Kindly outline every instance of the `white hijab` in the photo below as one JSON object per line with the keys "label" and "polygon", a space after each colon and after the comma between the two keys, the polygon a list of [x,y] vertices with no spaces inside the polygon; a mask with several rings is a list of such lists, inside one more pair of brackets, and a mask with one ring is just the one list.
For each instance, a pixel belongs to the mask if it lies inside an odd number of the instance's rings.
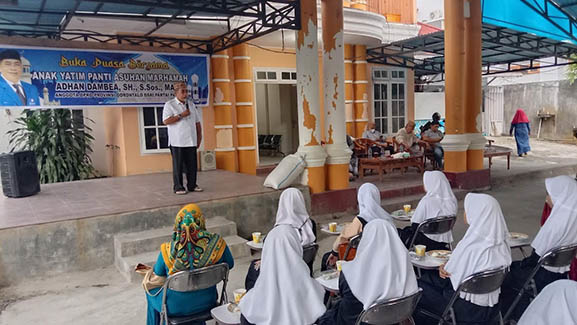
{"label": "white hijab", "polygon": [[315,236],[312,227],[312,221],[311,221],[305,206],[305,202],[302,194],[297,188],[289,188],[284,190],[280,196],[275,225],[289,225],[298,230],[301,236],[301,242],[302,246],[315,242]]}
{"label": "white hijab", "polygon": [[555,281],[544,288],[541,292],[530,304],[523,314],[518,323],[520,325],[567,324],[577,324],[577,281],[563,279]]}
{"label": "white hijab", "polygon": [[[512,261],[510,248],[506,241],[508,230],[499,203],[491,195],[470,193],[465,198],[465,212],[469,227],[463,239],[458,243],[444,269],[451,274],[450,278],[453,288],[456,290],[461,282],[467,277],[475,273],[503,266],[509,266]],[[491,307],[498,303],[500,288],[492,293],[479,295],[461,293],[460,297],[477,305]]]}
{"label": "white hijab", "polygon": [[361,185],[358,191],[357,197],[359,209],[359,216],[367,222],[378,219],[382,219],[387,221],[391,223],[393,222],[392,216],[381,207],[381,203],[380,190],[374,184],[370,183],[365,183]]}
{"label": "white hijab", "polygon": [[[531,245],[539,256],[543,256],[546,252],[557,247],[573,244],[577,243],[577,181],[569,176],[564,175],[546,179],[546,185],[547,191],[551,197],[553,204],[553,208],[549,217],[538,233]],[[559,273],[564,273],[568,271],[570,266],[558,268],[554,267],[545,267],[548,271]]]}
{"label": "white hijab", "polygon": [[[458,210],[458,202],[444,173],[439,171],[426,171],[423,176],[423,182],[426,194],[420,201],[411,220],[412,223],[421,223],[428,219],[444,216],[456,215]],[[449,243],[453,241],[452,232],[450,231],[443,234],[431,235],[426,235],[429,239],[439,242]]]}
{"label": "white hijab", "polygon": [[303,250],[299,236],[295,229],[287,225],[281,225],[272,229],[268,234],[263,249],[259,276],[253,289],[249,290],[242,299],[239,305],[242,315],[251,323],[258,325],[291,325],[298,324],[307,325],[312,324],[327,311],[323,303],[324,289],[319,283],[310,277],[310,270],[302,258]]}
{"label": "white hijab", "polygon": [[399,237],[396,228],[390,223],[384,220],[375,220],[368,223],[363,230],[363,235],[358,247],[355,259],[351,261],[342,263],[342,271],[353,294],[362,304],[365,311],[376,302],[381,300],[402,297],[416,292],[418,288],[415,274],[406,248]]}

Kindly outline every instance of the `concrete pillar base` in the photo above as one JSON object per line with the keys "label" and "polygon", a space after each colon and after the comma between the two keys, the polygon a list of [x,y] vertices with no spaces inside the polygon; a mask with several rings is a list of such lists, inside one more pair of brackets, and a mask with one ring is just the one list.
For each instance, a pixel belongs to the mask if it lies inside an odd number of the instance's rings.
{"label": "concrete pillar base", "polygon": [[347,189],[349,184],[349,164],[326,164],[327,174],[327,190],[338,190]]}
{"label": "concrete pillar base", "polygon": [[311,193],[317,193],[324,192],[326,188],[325,174],[325,163],[327,155],[323,147],[318,145],[314,146],[299,146],[297,153],[303,155],[307,166],[302,178],[301,183],[310,187]]}
{"label": "concrete pillar base", "polygon": [[482,170],[484,167],[484,150],[480,149],[482,150],[468,150],[467,153],[467,169],[470,170]]}
{"label": "concrete pillar base", "polygon": [[334,144],[326,145],[325,149],[328,155],[326,162],[327,166],[327,189],[330,190],[344,189],[348,188],[349,180],[349,176],[348,169],[352,152],[344,143],[339,144]]}
{"label": "concrete pillar base", "polygon": [[472,190],[472,189],[483,190],[490,189],[491,184],[490,175],[490,169],[483,169],[479,170],[473,170],[462,172],[449,172],[445,171],[445,174],[450,183],[453,188],[459,189]]}

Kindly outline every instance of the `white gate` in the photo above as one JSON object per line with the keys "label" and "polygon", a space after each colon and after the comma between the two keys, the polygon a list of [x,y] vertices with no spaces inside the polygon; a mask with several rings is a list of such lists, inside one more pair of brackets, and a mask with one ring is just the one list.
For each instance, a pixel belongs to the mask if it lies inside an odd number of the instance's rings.
{"label": "white gate", "polygon": [[484,94],[484,100],[485,110],[483,114],[483,134],[493,136],[501,136],[504,131],[504,122],[503,124],[504,116],[504,87],[486,87]]}

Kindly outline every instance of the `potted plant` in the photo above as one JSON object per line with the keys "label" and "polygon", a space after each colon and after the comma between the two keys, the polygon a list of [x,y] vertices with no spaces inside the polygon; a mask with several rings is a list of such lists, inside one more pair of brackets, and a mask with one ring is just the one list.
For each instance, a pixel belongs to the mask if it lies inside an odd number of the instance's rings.
{"label": "potted plant", "polygon": [[95,138],[90,134],[92,130],[85,121],[94,123],[91,119],[75,116],[67,109],[51,109],[47,110],[24,110],[22,115],[14,121],[18,128],[7,132],[11,151],[30,150],[35,151],[41,183],[53,183],[86,179],[96,177],[97,173],[93,166],[89,155],[92,151],[92,142]]}

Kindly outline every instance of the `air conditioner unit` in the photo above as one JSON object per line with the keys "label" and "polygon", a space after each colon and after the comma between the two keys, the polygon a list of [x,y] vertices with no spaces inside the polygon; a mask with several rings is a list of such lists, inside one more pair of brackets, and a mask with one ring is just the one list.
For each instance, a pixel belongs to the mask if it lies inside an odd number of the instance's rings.
{"label": "air conditioner unit", "polygon": [[205,151],[200,151],[200,169],[201,171],[214,170],[216,169],[216,160],[215,151],[211,150],[207,150]]}

